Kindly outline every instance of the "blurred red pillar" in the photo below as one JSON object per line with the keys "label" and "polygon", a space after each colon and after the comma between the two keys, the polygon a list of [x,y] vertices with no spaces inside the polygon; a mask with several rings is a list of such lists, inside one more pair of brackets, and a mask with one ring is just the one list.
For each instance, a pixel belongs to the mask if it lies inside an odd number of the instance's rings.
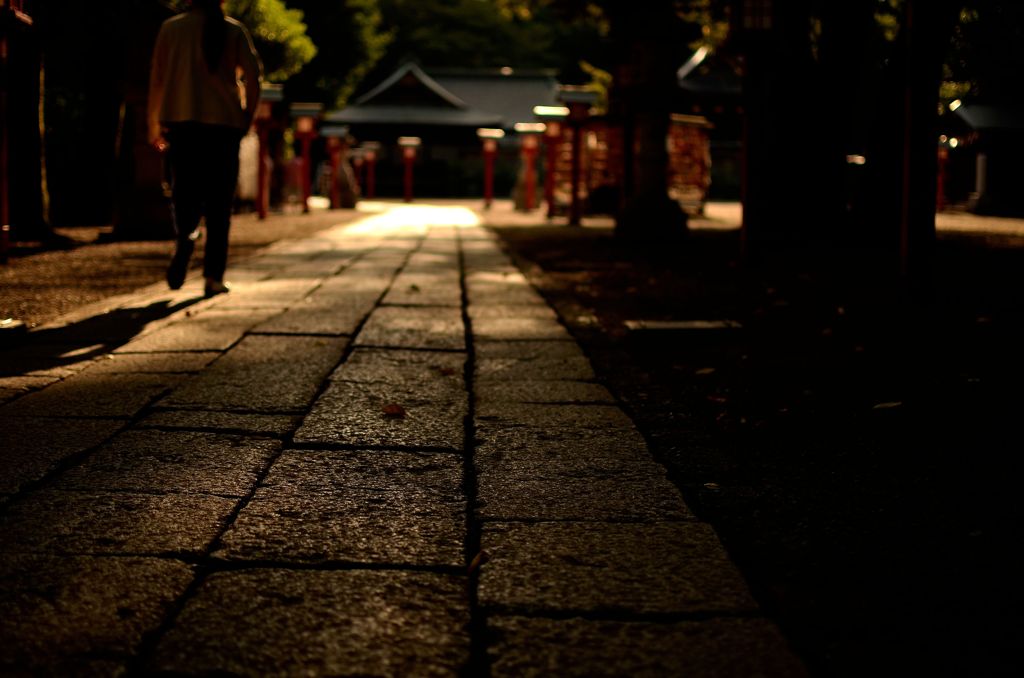
{"label": "blurred red pillar", "polygon": [[303,213],[309,213],[309,199],[311,195],[311,146],[313,139],[317,137],[316,125],[317,119],[323,108],[322,104],[316,103],[292,103],[290,112],[295,119],[295,137],[300,141],[302,165],[302,174],[301,185],[303,201],[302,208]]}
{"label": "blurred red pillar", "polygon": [[521,138],[522,160],[524,167],[524,208],[528,211],[534,209],[536,205],[536,186],[537,182],[536,161],[539,150],[539,138],[546,128],[545,123],[517,123],[514,128]]}
{"label": "blurred red pillar", "polygon": [[571,193],[568,225],[577,226],[581,224],[582,214],[582,199],[580,195],[580,188],[582,168],[582,136],[583,126],[588,118],[590,107],[595,103],[597,98],[595,93],[583,87],[562,86],[559,97],[568,108],[567,120],[572,129],[571,170]]}
{"label": "blurred red pillar", "polygon": [[256,201],[259,220],[265,219],[269,211],[270,177],[270,167],[272,163],[270,159],[269,132],[274,125],[273,114],[273,105],[283,99],[282,85],[264,84],[261,88],[261,96],[254,120],[259,142],[257,177],[258,176]]}
{"label": "blurred red pillar", "polygon": [[412,202],[413,198],[414,164],[417,154],[417,150],[421,144],[420,138],[416,137],[399,137],[398,143],[402,150],[404,169],[404,202]]}
{"label": "blurred red pillar", "polygon": [[377,158],[377,154],[380,148],[380,144],[375,141],[367,141],[360,144],[363,152],[365,179],[363,183],[365,190],[364,194],[366,198],[375,198],[375,174]]}
{"label": "blurred red pillar", "polygon": [[484,209],[489,209],[493,203],[494,183],[494,164],[497,152],[498,139],[503,138],[505,133],[502,129],[494,128],[479,128],[476,133],[482,142],[482,146],[484,165]]}
{"label": "blurred red pillar", "polygon": [[562,126],[560,122],[552,120],[546,123],[545,138],[545,163],[544,196],[547,208],[546,215],[549,219],[554,216],[555,210],[554,190],[555,182],[555,169],[558,147],[562,134]]}

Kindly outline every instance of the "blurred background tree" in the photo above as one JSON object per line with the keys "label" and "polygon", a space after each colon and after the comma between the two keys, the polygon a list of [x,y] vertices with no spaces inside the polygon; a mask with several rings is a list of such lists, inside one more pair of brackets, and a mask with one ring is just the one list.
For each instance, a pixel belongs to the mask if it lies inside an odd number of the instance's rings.
{"label": "blurred background tree", "polygon": [[588,77],[579,64],[583,60],[604,69],[609,60],[607,39],[608,24],[597,4],[577,1],[529,0],[379,0],[383,28],[391,37],[387,50],[376,67],[362,80],[361,89],[365,90],[388,75],[405,61],[413,59],[425,67],[456,68],[497,68],[506,66],[556,69],[562,82],[586,82]]}
{"label": "blurred background tree", "polygon": [[296,101],[314,101],[323,103],[329,108],[341,108],[359,84],[385,54],[393,39],[394,29],[385,30],[378,0],[289,0],[289,5],[302,11],[309,36],[317,47],[316,56],[299,71],[287,80],[285,90],[289,99]]}
{"label": "blurred background tree", "polygon": [[308,33],[308,24],[303,21],[303,12],[287,5],[298,6],[296,2],[286,3],[282,0],[227,0],[224,9],[226,14],[237,19],[250,30],[257,50],[263,62],[265,79],[272,82],[281,82],[302,70],[316,56],[318,48]]}

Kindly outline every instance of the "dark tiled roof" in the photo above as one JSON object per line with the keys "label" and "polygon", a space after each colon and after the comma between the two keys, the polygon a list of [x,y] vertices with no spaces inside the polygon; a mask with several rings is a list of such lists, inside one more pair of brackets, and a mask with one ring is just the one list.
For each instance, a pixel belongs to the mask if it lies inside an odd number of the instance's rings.
{"label": "dark tiled roof", "polygon": [[376,87],[362,96],[355,102],[356,106],[374,103],[381,105],[392,104],[396,93],[400,93],[397,98],[406,99],[414,99],[422,105],[444,106],[456,108],[466,108],[466,104],[439,84],[414,63],[406,63]]}
{"label": "dark tiled roof", "polygon": [[558,84],[552,71],[472,70],[441,70],[428,73],[411,62],[401,67],[379,85],[358,99],[354,104],[326,116],[327,122],[345,124],[386,124],[491,127],[510,129],[518,122],[532,122],[536,120],[532,112],[535,105],[558,105]]}
{"label": "dark tiled roof", "polygon": [[501,116],[470,108],[464,109],[418,106],[396,106],[356,105],[328,114],[325,118],[328,122],[338,124],[395,124],[476,127],[491,127],[500,126]]}
{"label": "dark tiled roof", "polygon": [[552,75],[544,73],[536,75],[517,75],[485,74],[447,75],[438,73],[436,81],[462,100],[474,108],[500,115],[502,128],[510,129],[518,122],[535,122],[533,107],[540,105],[551,106],[558,105],[558,82]]}

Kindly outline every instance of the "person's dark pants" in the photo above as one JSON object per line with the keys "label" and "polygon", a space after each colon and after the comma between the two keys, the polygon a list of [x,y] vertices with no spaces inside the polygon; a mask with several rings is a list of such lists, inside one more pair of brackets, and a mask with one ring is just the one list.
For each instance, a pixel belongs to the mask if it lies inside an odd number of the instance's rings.
{"label": "person's dark pants", "polygon": [[169,126],[167,136],[173,187],[172,200],[174,225],[177,239],[177,257],[184,258],[186,264],[193,245],[190,236],[198,226],[201,218],[205,216],[206,234],[204,273],[205,278],[221,281],[225,273],[232,204],[237,184],[239,165],[239,148],[242,132],[231,127],[198,123],[176,123]]}

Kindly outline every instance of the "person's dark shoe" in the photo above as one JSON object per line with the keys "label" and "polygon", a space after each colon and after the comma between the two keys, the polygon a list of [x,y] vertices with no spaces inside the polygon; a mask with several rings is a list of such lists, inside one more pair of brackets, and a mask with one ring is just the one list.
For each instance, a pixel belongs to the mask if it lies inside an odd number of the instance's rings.
{"label": "person's dark shoe", "polygon": [[194,246],[191,240],[187,245],[178,245],[171,262],[167,270],[166,277],[167,282],[170,289],[175,290],[180,289],[184,282],[187,273],[189,260]]}
{"label": "person's dark shoe", "polygon": [[217,280],[207,279],[204,288],[204,296],[208,298],[217,295],[229,292],[231,288],[229,284]]}

